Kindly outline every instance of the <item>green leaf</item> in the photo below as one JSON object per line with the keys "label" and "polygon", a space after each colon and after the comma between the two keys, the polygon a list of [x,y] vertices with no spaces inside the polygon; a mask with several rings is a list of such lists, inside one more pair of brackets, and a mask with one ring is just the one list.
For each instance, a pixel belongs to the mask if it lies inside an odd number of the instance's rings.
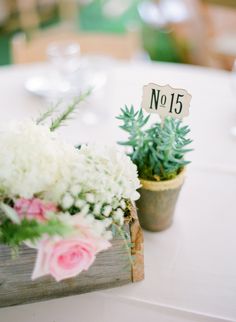
{"label": "green leaf", "polygon": [[71,233],[72,229],[71,227],[67,226],[59,220],[55,219],[50,220],[44,223],[40,223],[35,220],[29,220],[25,218],[19,223],[12,222],[9,218],[5,218],[5,220],[2,220],[0,226],[0,243],[6,244],[12,247],[16,247],[20,245],[25,241],[29,241],[34,242],[46,234],[50,236],[54,236],[58,235],[63,236]]}
{"label": "green leaf", "polygon": [[18,224],[20,223],[20,220],[18,215],[14,209],[6,204],[5,205],[2,201],[0,204],[0,208],[7,218],[9,218],[13,223]]}

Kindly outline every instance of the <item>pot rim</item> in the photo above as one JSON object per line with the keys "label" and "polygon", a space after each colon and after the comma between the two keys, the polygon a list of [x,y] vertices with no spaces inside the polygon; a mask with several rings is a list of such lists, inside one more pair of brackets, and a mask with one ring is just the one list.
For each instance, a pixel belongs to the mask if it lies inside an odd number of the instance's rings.
{"label": "pot rim", "polygon": [[155,181],[147,180],[139,178],[141,185],[141,189],[151,190],[152,191],[158,191],[169,190],[178,188],[183,184],[185,177],[186,171],[186,167],[184,167],[178,175],[173,179],[161,181]]}

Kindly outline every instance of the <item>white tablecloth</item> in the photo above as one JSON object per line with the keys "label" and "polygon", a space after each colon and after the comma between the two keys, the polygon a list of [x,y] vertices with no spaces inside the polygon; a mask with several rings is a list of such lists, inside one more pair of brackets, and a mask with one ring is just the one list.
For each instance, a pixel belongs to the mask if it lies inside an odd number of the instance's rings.
{"label": "white tablecloth", "polygon": [[[195,150],[189,157],[193,162],[188,168],[187,179],[180,196],[176,211],[174,225],[169,229],[161,233],[145,233],[145,280],[142,282],[104,291],[16,307],[0,309],[0,322],[41,322],[134,321],[187,322],[236,321],[236,170],[236,140],[230,134],[230,128],[236,124],[236,94],[234,98],[231,86],[229,73],[196,67],[168,64],[138,63],[120,63],[111,69],[105,95],[101,93],[92,99],[88,108],[101,108],[109,113],[101,122],[94,125],[86,125],[79,120],[82,115],[61,131],[64,137],[74,143],[93,141],[114,142],[125,135],[117,127],[117,121],[114,117],[125,104],[134,104],[137,108],[141,101],[142,85],[152,82],[186,88],[193,95],[190,117],[186,121],[190,124],[194,141],[193,146]],[[22,84],[29,76],[43,70],[41,66],[29,66],[4,68],[0,69],[0,97],[1,121],[35,115],[44,108],[44,102],[26,93]]]}

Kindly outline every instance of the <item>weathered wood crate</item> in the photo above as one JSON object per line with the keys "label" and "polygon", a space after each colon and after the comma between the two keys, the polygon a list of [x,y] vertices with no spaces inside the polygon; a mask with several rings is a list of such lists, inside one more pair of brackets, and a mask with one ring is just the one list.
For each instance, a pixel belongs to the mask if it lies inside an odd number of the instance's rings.
{"label": "weathered wood crate", "polygon": [[99,254],[98,255],[95,262],[88,271],[81,273],[78,277],[69,279],[56,283],[52,277],[45,277],[32,281],[31,276],[34,264],[36,254],[35,250],[25,247],[20,247],[20,255],[16,259],[12,259],[11,252],[8,246],[0,246],[0,307],[4,307],[40,301],[72,295],[84,293],[107,288],[118,286],[142,280],[144,276],[143,251],[143,237],[135,209],[132,209],[132,219],[127,226],[127,230],[130,236],[130,239],[133,244],[131,251],[133,258],[132,264],[130,260],[122,238],[118,237],[114,238],[110,249]]}

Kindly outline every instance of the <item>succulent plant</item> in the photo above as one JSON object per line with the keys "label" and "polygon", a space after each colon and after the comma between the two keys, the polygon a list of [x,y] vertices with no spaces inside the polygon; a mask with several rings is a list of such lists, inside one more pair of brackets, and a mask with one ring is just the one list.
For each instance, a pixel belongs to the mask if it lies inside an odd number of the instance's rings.
{"label": "succulent plant", "polygon": [[119,127],[130,134],[127,141],[118,143],[129,147],[128,154],[136,165],[138,169],[139,177],[143,179],[158,181],[171,179],[177,176],[183,168],[186,165],[191,162],[184,159],[186,153],[193,150],[186,147],[193,141],[186,137],[190,131],[189,127],[187,125],[183,125],[182,122],[171,117],[167,117],[162,123],[158,122],[148,127],[148,122],[151,115],[145,116],[141,108],[136,112],[133,107],[129,108],[126,105],[125,108],[121,109],[121,113],[117,118],[124,123]]}

